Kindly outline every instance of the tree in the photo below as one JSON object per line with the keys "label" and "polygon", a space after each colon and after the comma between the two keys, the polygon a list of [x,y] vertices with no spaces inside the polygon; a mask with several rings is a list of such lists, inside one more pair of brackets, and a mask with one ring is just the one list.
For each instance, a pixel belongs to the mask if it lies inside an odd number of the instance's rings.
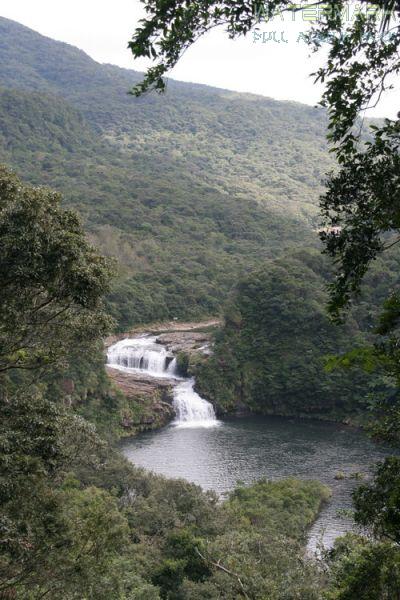
{"label": "tree", "polygon": [[344,372],[327,372],[324,368],[326,356],[341,352],[365,341],[355,317],[343,325],[333,326],[326,313],[327,295],[323,287],[330,275],[321,276],[327,262],[316,249],[314,252],[302,252],[271,261],[238,282],[231,294],[231,299],[224,317],[224,323],[215,341],[212,356],[198,366],[196,373],[196,381],[202,394],[214,401],[220,411],[231,410],[241,404],[263,414],[300,415],[324,415],[333,419],[348,418],[356,419],[363,406],[369,383],[361,369]]}
{"label": "tree", "polygon": [[16,369],[33,370],[64,360],[66,355],[75,345],[88,346],[108,331],[112,322],[103,309],[102,296],[109,289],[110,264],[91,247],[87,240],[78,215],[71,211],[63,210],[60,205],[61,199],[57,193],[45,188],[35,188],[24,185],[16,176],[0,166],[0,375]]}
{"label": "tree", "polygon": [[394,542],[400,546],[400,517],[399,513],[400,497],[400,461],[398,457],[389,457],[384,462],[377,465],[374,480],[371,484],[366,484],[359,487],[354,494],[355,516],[356,522],[362,526],[370,528],[378,538],[385,538]]}
{"label": "tree", "polygon": [[352,600],[356,598],[362,600],[399,600],[400,580],[400,555],[397,549],[390,544],[384,542],[372,544],[362,537],[350,533],[336,542],[334,550],[330,554],[329,560],[330,570],[330,590],[323,596],[328,600]]}
{"label": "tree", "polygon": [[[305,6],[285,0],[238,0],[223,2],[212,0],[205,2],[187,2],[183,0],[144,0],[147,16],[136,30],[128,45],[135,58],[144,56],[158,62],[148,70],[144,81],[134,88],[134,93],[138,95],[151,89],[165,90],[164,75],[175,66],[184,52],[203,35],[216,27],[225,27],[229,37],[233,39],[247,34],[262,21],[266,21],[281,13],[301,11]],[[307,3],[312,7],[318,7],[319,22],[310,40],[316,43],[327,40],[333,44],[328,68],[319,74],[319,77],[335,75],[334,59],[340,54],[341,40],[336,46],[336,34],[345,32],[346,1],[317,1]],[[391,18],[399,9],[398,3],[391,0],[378,0],[370,2],[360,2],[366,9],[358,13],[354,25],[350,30],[356,36],[359,31],[360,24],[366,19],[368,31],[381,22],[383,30],[387,31]],[[333,87],[327,97],[333,107],[338,100]],[[346,60],[353,56],[353,47],[346,46],[349,52]],[[359,107],[360,94],[355,98]],[[362,73],[369,72],[366,65]],[[366,93],[368,86],[364,85],[363,89]],[[371,81],[372,92],[376,91]],[[360,83],[353,80],[353,85]],[[342,98],[342,107],[345,102]]]}
{"label": "tree", "polygon": [[[68,359],[79,344],[82,354],[109,330],[111,321],[103,310],[102,295],[107,290],[110,271],[108,263],[87,243],[78,215],[61,208],[59,195],[49,190],[26,186],[12,173],[0,167],[0,423],[0,529],[2,542],[0,548],[0,594],[14,593],[17,588],[37,590],[32,597],[37,597],[52,578],[54,586],[71,559],[71,547],[77,546],[76,553],[91,566],[81,570],[83,581],[95,560],[101,564],[98,554],[92,557],[92,545],[81,545],[74,539],[73,528],[85,518],[83,512],[73,518],[61,509],[72,496],[59,490],[63,479],[76,460],[91,461],[93,450],[102,446],[92,427],[47,398],[45,376],[57,366],[68,364]],[[112,502],[105,497],[97,500],[105,503],[103,512],[109,516]],[[54,558],[57,553],[65,558],[54,565]],[[94,502],[89,511],[97,509]]]}

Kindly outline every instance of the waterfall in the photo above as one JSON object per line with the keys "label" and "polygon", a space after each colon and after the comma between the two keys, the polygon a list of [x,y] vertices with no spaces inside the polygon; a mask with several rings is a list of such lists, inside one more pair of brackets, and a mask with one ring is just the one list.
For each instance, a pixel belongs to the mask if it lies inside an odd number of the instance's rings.
{"label": "waterfall", "polygon": [[195,378],[185,379],[177,376],[177,360],[163,345],[157,343],[157,337],[145,335],[137,338],[122,340],[109,347],[107,354],[107,363],[114,368],[127,372],[143,373],[157,378],[166,377],[176,381],[173,391],[173,405],[176,415],[174,425],[182,427],[211,427],[219,424],[216,418],[213,405],[199,396],[194,390]]}
{"label": "waterfall", "polygon": [[167,373],[173,376],[176,376],[177,374],[177,363],[176,358],[173,358],[171,362],[169,364],[166,370]]}
{"label": "waterfall", "polygon": [[174,398],[173,403],[176,414],[176,419],[175,424],[179,426],[193,427],[194,426],[210,427],[214,426],[218,423],[213,407],[210,403],[199,396],[194,390],[194,386],[195,380],[192,378],[177,385],[174,390]]}
{"label": "waterfall", "polygon": [[122,340],[109,348],[107,355],[107,361],[109,365],[122,370],[127,370],[140,371],[156,377],[169,377],[174,376],[176,367],[176,359],[161,345],[156,343],[156,338],[151,336]]}

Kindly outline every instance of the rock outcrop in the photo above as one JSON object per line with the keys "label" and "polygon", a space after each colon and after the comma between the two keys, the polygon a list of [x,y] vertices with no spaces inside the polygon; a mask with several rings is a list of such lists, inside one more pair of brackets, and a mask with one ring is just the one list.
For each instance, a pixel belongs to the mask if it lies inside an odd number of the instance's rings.
{"label": "rock outcrop", "polygon": [[185,323],[174,321],[167,322],[149,325],[140,326],[123,333],[114,334],[105,339],[105,346],[106,348],[123,339],[130,337],[134,337],[144,333],[148,333],[154,335],[158,334],[163,335],[177,334],[177,340],[181,334],[183,339],[191,334],[196,334],[193,338],[194,343],[197,335],[200,336],[207,336],[208,340],[211,334],[204,330],[215,328],[219,326],[221,322],[217,319],[210,320],[199,322],[185,322]]}
{"label": "rock outcrop", "polygon": [[127,402],[127,406],[123,411],[121,415],[121,426],[124,430],[126,435],[133,435],[138,432],[146,430],[158,428],[166,425],[174,418],[175,414],[172,405],[172,392],[174,381],[167,379],[156,379],[145,374],[125,373],[111,367],[106,366],[107,373],[117,387],[125,397]]}
{"label": "rock outcrop", "polygon": [[205,332],[185,331],[176,331],[160,334],[162,335],[157,336],[157,342],[162,344],[170,351],[175,354],[179,352],[204,352],[208,351],[211,337],[210,333]]}

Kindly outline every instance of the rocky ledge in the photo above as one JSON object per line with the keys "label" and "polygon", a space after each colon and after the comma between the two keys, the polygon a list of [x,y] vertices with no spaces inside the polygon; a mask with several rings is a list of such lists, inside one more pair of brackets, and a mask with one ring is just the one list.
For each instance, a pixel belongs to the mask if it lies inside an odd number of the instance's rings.
{"label": "rocky ledge", "polygon": [[106,370],[109,376],[125,395],[130,397],[140,395],[152,394],[158,390],[164,390],[165,394],[172,396],[172,386],[176,383],[174,379],[161,378],[157,378],[140,373],[127,372],[123,372],[110,366],[106,365]]}
{"label": "rocky ledge", "polygon": [[141,431],[159,428],[166,425],[174,418],[175,414],[172,405],[173,396],[172,392],[175,381],[168,379],[157,379],[143,374],[125,373],[111,367],[106,366],[107,373],[126,400],[125,408],[121,412],[121,420],[120,424],[124,432],[124,435],[133,435]]}
{"label": "rocky ledge", "polygon": [[199,322],[179,322],[175,321],[160,323],[134,328],[123,333],[115,334],[106,338],[105,343],[106,348],[123,339],[131,337],[135,337],[141,334],[146,333],[159,336],[157,338],[160,343],[164,335],[166,339],[171,339],[171,343],[179,344],[181,342],[184,346],[192,343],[193,347],[197,345],[203,340],[209,341],[211,335],[209,331],[220,325],[220,320],[214,319],[205,321]]}
{"label": "rocky ledge", "polygon": [[199,352],[208,353],[211,336],[211,334],[206,332],[186,331],[176,331],[160,334],[162,335],[157,336],[157,342],[162,344],[171,352],[175,354],[182,352]]}

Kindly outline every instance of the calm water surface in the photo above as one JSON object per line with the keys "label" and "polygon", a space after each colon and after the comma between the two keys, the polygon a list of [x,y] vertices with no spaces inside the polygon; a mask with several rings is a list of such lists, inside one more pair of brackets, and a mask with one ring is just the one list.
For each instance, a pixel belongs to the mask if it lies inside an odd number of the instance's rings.
{"label": "calm water surface", "polygon": [[[314,421],[285,419],[276,417],[247,418],[222,421],[220,427],[206,428],[182,428],[169,426],[157,432],[146,433],[124,443],[123,448],[124,454],[135,464],[168,477],[183,478],[200,485],[204,489],[211,489],[223,494],[233,489],[238,481],[249,484],[262,477],[276,479],[291,476],[306,479],[318,479],[332,488],[332,500],[323,510],[311,531],[309,546],[314,549],[319,542],[329,547],[337,536],[351,528],[351,521],[337,512],[351,507],[351,492],[358,482],[348,477],[353,473],[360,472],[368,476],[369,467],[388,453],[383,447],[372,444],[365,434],[347,427]],[[335,480],[335,474],[341,470],[347,477],[343,480]]]}

